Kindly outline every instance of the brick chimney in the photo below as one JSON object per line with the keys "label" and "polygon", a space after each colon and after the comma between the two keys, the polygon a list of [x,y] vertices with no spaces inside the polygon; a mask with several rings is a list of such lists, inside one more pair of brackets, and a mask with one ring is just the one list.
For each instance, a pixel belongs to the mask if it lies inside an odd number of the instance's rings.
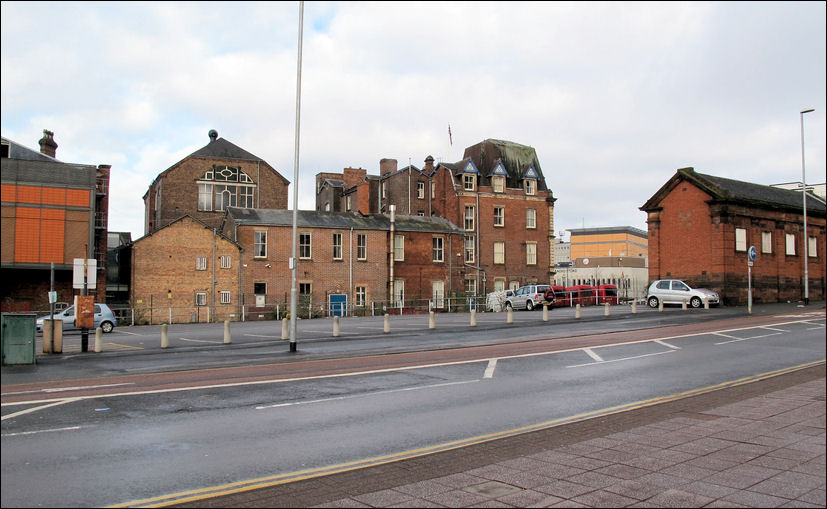
{"label": "brick chimney", "polygon": [[380,176],[384,176],[384,175],[396,172],[398,163],[396,159],[384,158],[380,160]]}
{"label": "brick chimney", "polygon": [[425,164],[423,169],[423,173],[428,174],[432,173],[434,170],[434,158],[430,155],[424,160]]}
{"label": "brick chimney", "polygon": [[43,132],[43,137],[39,140],[40,150],[42,154],[55,158],[58,145],[53,139],[54,133],[48,130],[44,129]]}
{"label": "brick chimney", "polygon": [[343,172],[344,188],[349,189],[357,185],[365,179],[367,172],[365,169],[348,167],[349,168],[344,168]]}

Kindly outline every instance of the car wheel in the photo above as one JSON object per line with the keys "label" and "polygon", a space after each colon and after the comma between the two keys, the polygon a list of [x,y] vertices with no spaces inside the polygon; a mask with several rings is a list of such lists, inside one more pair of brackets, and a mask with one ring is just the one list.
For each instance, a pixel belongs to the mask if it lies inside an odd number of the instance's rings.
{"label": "car wheel", "polygon": [[526,310],[531,311],[533,310],[534,306],[534,304],[532,300],[530,299],[526,301]]}
{"label": "car wheel", "polygon": [[697,297],[692,297],[690,301],[690,304],[692,308],[700,308],[702,304],[701,298]]}
{"label": "car wheel", "polygon": [[659,302],[657,298],[655,297],[650,297],[647,302],[648,302],[648,305],[652,308],[657,308],[659,304]]}
{"label": "car wheel", "polygon": [[110,333],[113,329],[114,327],[112,323],[108,321],[105,321],[100,324],[103,333]]}
{"label": "car wheel", "polygon": [[505,306],[506,310],[511,310],[512,308],[512,306],[511,302],[506,302]]}

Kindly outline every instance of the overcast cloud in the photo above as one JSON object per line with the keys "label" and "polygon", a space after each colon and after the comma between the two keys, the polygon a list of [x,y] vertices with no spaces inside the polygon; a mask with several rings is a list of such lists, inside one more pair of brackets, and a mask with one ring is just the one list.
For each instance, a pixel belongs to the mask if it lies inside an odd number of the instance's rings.
{"label": "overcast cloud", "polygon": [[[421,167],[426,156],[449,162],[461,159],[464,148],[492,137],[535,147],[547,183],[556,198],[555,231],[584,227],[631,226],[646,230],[645,214],[638,209],[678,168],[693,166],[699,172],[764,184],[801,181],[800,109],[816,108],[804,116],[807,182],[825,182],[825,2],[644,3],[480,3],[306,2],[304,10],[300,148],[299,209],[315,209],[314,175],[359,166],[376,175],[381,157]],[[266,160],[293,182],[299,3],[219,2],[2,2],[2,136],[36,150],[44,128],[55,132],[58,159],[68,162],[112,165],[109,229],[143,236],[143,195],[158,174],[207,143],[209,130]]]}

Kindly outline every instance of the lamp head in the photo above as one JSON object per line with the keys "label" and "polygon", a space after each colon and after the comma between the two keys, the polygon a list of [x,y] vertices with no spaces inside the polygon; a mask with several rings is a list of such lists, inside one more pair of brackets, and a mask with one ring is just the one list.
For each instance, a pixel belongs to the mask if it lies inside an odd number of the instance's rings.
{"label": "lamp head", "polygon": [[800,112],[802,115],[806,113],[813,112],[814,110],[814,108],[811,108],[803,110]]}

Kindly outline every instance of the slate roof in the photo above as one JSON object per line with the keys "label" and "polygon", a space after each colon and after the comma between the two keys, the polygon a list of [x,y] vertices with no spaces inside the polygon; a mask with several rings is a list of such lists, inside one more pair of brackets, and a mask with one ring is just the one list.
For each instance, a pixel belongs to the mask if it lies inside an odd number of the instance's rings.
{"label": "slate roof", "polygon": [[[710,195],[714,201],[729,202],[764,208],[784,209],[796,212],[801,210],[804,205],[800,191],[790,190],[769,186],[698,173],[692,167],[677,170],[676,174],[653,195],[639,210],[646,211],[658,209],[663,198],[680,182],[684,180],[689,181]],[[824,217],[827,213],[827,208],[824,203],[817,199],[807,200],[807,208],[808,214],[814,213]]]}
{"label": "slate roof", "polygon": [[[325,228],[336,229],[377,230],[390,231],[390,215],[378,214],[364,216],[347,212],[327,212],[321,211],[299,210],[297,214],[297,228]],[[249,209],[233,207],[228,207],[226,214],[238,225],[285,226],[293,226],[293,211],[280,209]],[[437,217],[428,217],[404,215],[396,214],[395,219],[395,231],[404,231],[442,233],[462,233],[462,230],[446,219]]]}
{"label": "slate roof", "polygon": [[216,140],[212,140],[205,146],[193,153],[187,157],[222,158],[239,159],[257,161],[262,161],[264,160],[254,155],[223,138],[217,138]]}
{"label": "slate roof", "polygon": [[452,171],[453,175],[463,170],[467,160],[471,159],[481,174],[479,185],[486,186],[490,185],[490,176],[497,163],[501,161],[509,176],[506,180],[507,187],[512,188],[522,187],[522,181],[529,166],[533,166],[538,175],[538,190],[548,191],[543,174],[535,149],[532,147],[509,141],[493,139],[487,139],[465,149],[463,160],[450,164],[441,164]]}
{"label": "slate roof", "polygon": [[88,164],[66,163],[26,147],[2,136],[2,141],[9,144],[9,158],[2,158],[2,173],[0,173],[0,179],[5,182],[13,182],[46,183],[53,185],[62,185],[95,188],[97,166]]}
{"label": "slate roof", "polygon": [[31,149],[9,139],[2,137],[2,141],[10,145],[9,158],[18,160],[35,161],[58,162],[61,161],[37,151]]}

